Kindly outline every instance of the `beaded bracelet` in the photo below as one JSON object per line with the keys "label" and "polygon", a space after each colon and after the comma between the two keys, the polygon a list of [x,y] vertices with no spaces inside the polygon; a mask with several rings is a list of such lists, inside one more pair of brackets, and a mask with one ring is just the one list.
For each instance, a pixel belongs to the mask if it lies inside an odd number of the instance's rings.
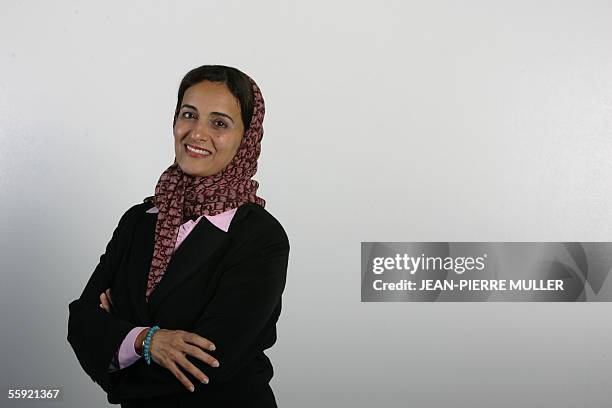
{"label": "beaded bracelet", "polygon": [[148,330],[144,343],[143,350],[143,354],[146,361],[149,366],[151,363],[151,358],[149,350],[152,336],[156,331],[160,329],[160,327],[158,326],[153,326]]}

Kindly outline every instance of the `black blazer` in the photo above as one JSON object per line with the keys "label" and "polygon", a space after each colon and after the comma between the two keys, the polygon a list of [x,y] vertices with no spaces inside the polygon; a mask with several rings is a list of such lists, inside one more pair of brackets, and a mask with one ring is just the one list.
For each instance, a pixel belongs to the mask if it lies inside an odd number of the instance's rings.
{"label": "black blazer", "polygon": [[[144,202],[129,208],[121,218],[106,249],[80,297],[69,304],[68,340],[85,372],[106,391],[108,402],[126,407],[222,407],[240,406],[251,407],[276,407],[275,398],[268,384],[273,375],[272,365],[263,351],[276,342],[276,325],[281,309],[281,295],[285,287],[289,248],[288,238],[280,223],[262,207],[254,203],[244,204],[238,208],[226,233],[203,217],[173,254],[164,276],[154,290],[147,304],[145,300],[146,283],[153,250],[156,213],[145,213],[154,205]],[[114,354],[129,331],[135,326],[154,326],[168,329],[194,332],[212,341],[217,349],[209,353],[219,360],[220,366],[215,368],[187,354],[188,359],[210,378],[209,384],[203,384],[187,371],[180,368],[195,386],[195,392],[189,392],[169,370],[153,362],[148,366],[143,358],[125,369],[111,372],[109,366]],[[110,286],[114,305],[111,314],[100,308],[99,295]]]}

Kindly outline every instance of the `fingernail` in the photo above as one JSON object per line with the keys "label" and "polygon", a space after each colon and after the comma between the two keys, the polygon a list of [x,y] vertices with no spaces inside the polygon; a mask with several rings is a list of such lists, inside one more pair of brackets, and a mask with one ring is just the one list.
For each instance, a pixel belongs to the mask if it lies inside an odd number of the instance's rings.
{"label": "fingernail", "polygon": [[201,382],[205,384],[208,384],[209,380],[206,378],[204,379],[202,379]]}
{"label": "fingernail", "polygon": [[194,386],[192,386],[188,389],[192,392],[194,392]]}
{"label": "fingernail", "polygon": [[213,367],[217,367],[219,366],[219,362],[218,361],[214,361],[212,365]]}
{"label": "fingernail", "polygon": [[217,349],[216,348],[213,344],[212,346],[210,346],[209,350],[213,351]]}

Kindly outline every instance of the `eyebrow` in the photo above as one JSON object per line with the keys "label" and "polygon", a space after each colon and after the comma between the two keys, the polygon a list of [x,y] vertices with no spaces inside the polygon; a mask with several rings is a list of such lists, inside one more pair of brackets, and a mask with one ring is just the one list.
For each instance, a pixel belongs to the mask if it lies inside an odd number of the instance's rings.
{"label": "eyebrow", "polygon": [[[211,112],[211,114],[213,114],[225,117],[232,121],[232,123],[235,123],[232,117],[229,115],[225,113],[221,112]],[[195,106],[188,104],[183,104],[180,109],[185,108],[185,107],[190,108],[196,111],[198,111],[198,110]]]}

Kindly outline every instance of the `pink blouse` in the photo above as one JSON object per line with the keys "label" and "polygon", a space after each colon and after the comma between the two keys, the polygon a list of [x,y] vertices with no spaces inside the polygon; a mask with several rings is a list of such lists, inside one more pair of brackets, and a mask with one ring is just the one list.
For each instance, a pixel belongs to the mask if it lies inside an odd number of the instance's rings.
{"label": "pink blouse", "polygon": [[[134,345],[135,339],[142,330],[149,328],[140,326],[134,328],[126,335],[109,367],[110,371],[126,368],[141,358],[136,352]],[[177,239],[173,253],[179,246],[193,229],[203,216],[207,218],[210,222],[220,229],[226,232],[228,231],[231,221],[237,209],[235,208],[213,216],[203,215],[194,220],[189,220],[179,227]],[[156,213],[160,210],[154,206],[146,212],[148,213]]]}

